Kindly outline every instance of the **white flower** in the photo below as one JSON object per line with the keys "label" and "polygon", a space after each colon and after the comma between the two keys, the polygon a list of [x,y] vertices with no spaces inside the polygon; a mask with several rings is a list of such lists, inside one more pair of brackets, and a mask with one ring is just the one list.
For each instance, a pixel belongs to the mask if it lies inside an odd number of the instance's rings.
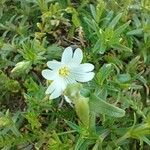
{"label": "white flower", "polygon": [[66,88],[68,84],[72,84],[78,82],[86,82],[92,80],[94,76],[94,72],[91,71],[94,69],[94,65],[87,63],[81,64],[83,58],[83,54],[81,49],[77,48],[73,54],[73,51],[71,47],[67,47],[63,52],[61,62],[55,61],[57,60],[49,61],[47,62],[47,66],[51,69],[46,69],[42,71],[42,75],[45,79],[50,80],[52,80],[52,82],[48,88],[45,93],[48,94],[50,94],[50,99],[54,99],[58,97],[63,93]]}

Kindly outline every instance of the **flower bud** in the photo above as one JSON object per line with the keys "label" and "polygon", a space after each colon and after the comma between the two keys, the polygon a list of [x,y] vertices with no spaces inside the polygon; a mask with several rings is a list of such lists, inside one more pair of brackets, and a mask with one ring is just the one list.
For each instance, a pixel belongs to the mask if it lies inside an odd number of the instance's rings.
{"label": "flower bud", "polygon": [[18,63],[17,63],[14,68],[13,68],[11,72],[15,74],[28,73],[31,68],[31,61],[23,61]]}
{"label": "flower bud", "polygon": [[84,126],[88,128],[89,126],[89,104],[88,103],[89,99],[87,98],[81,97],[80,95],[79,99],[76,99],[75,102],[75,109],[78,116],[80,120],[83,124]]}

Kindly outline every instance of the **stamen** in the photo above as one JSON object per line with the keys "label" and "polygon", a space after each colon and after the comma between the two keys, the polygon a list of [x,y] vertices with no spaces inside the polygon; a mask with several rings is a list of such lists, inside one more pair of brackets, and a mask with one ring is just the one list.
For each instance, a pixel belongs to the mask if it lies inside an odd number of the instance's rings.
{"label": "stamen", "polygon": [[64,77],[68,76],[70,72],[68,67],[65,66],[65,67],[60,68],[59,71],[59,75],[63,77]]}

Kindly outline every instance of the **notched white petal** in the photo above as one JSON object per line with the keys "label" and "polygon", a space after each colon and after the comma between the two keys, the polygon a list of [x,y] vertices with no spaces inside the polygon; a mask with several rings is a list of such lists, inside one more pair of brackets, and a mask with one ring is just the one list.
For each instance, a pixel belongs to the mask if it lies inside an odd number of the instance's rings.
{"label": "notched white petal", "polygon": [[85,64],[81,64],[80,67],[83,68],[83,71],[88,72],[95,70],[94,69],[94,65],[90,63],[83,63]]}
{"label": "notched white petal", "polygon": [[42,71],[42,75],[45,79],[49,80],[53,80],[55,76],[55,75],[54,71],[48,70],[50,69],[46,69]]}
{"label": "notched white petal", "polygon": [[48,94],[50,94],[50,99],[54,99],[57,98],[62,94],[66,87],[66,85],[64,81],[65,80],[60,79],[62,78],[58,78],[52,82],[48,88],[45,93]]}
{"label": "notched white petal", "polygon": [[87,82],[93,79],[95,74],[94,72],[88,72],[90,73],[77,74],[76,72],[75,77],[75,79],[79,82]]}
{"label": "notched white petal", "polygon": [[59,62],[55,60],[51,61],[48,61],[47,64],[48,67],[53,70],[58,69],[60,66],[61,68],[61,62]]}
{"label": "notched white petal", "polygon": [[65,63],[69,63],[72,59],[73,53],[73,51],[71,47],[67,47],[64,51],[62,55],[62,57],[61,62]]}
{"label": "notched white petal", "polygon": [[50,99],[54,99],[59,97],[62,93],[61,89],[60,88],[56,88],[50,96]]}
{"label": "notched white petal", "polygon": [[82,73],[87,73],[93,71],[94,67],[94,65],[90,63],[83,63],[85,64],[81,64],[77,67],[73,68],[72,69],[73,72]]}
{"label": "notched white petal", "polygon": [[51,94],[55,89],[57,85],[56,85],[54,81],[50,84],[50,85],[45,92],[45,94]]}
{"label": "notched white petal", "polygon": [[73,63],[80,64],[82,62],[83,56],[82,50],[79,48],[77,48],[74,52],[72,60]]}

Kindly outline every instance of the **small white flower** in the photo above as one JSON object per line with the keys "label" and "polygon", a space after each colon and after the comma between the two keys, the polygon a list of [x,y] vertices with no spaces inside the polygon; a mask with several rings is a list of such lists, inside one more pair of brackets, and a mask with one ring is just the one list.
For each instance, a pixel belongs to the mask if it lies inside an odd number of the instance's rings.
{"label": "small white flower", "polygon": [[72,84],[78,82],[86,82],[92,80],[94,76],[94,72],[92,72],[94,68],[94,65],[87,63],[81,64],[83,58],[83,54],[81,49],[77,48],[73,54],[73,51],[71,47],[67,47],[63,52],[61,62],[55,61],[57,60],[49,61],[47,62],[47,66],[51,69],[46,69],[42,71],[42,75],[45,79],[50,80],[52,80],[52,82],[48,88],[45,93],[48,94],[50,94],[50,99],[54,99],[60,96],[66,88],[68,84]]}

